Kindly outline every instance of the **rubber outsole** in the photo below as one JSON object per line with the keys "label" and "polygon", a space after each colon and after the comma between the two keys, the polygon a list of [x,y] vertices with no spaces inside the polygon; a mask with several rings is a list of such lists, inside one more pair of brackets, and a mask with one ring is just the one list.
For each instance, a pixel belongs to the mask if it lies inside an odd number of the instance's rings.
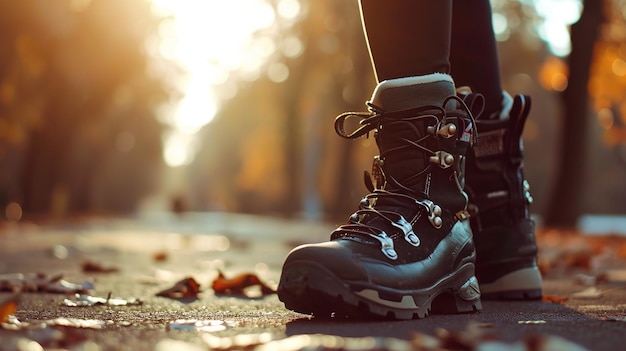
{"label": "rubber outsole", "polygon": [[490,283],[481,283],[480,286],[483,299],[490,300],[536,300],[542,298],[542,279],[541,274],[538,268],[536,266],[517,270],[507,274]]}
{"label": "rubber outsole", "polygon": [[301,261],[293,261],[284,266],[278,290],[279,299],[284,303],[286,308],[300,313],[313,315],[320,318],[337,317],[344,317],[364,319],[380,319],[401,320],[420,319],[434,313],[462,313],[475,312],[482,309],[479,286],[474,274],[474,265],[470,263],[463,266],[431,287],[418,290],[402,290],[388,289],[365,282],[344,282],[317,262]]}

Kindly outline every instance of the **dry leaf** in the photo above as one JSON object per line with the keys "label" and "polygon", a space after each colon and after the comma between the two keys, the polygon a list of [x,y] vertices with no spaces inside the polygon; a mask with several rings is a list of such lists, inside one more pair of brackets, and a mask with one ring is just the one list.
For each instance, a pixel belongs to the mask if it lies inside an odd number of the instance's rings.
{"label": "dry leaf", "polygon": [[184,299],[197,298],[200,291],[200,285],[196,280],[191,277],[188,277],[183,279],[178,282],[172,287],[161,291],[156,294],[158,296],[171,298],[176,299]]}
{"label": "dry leaf", "polygon": [[158,262],[162,262],[167,260],[168,258],[168,256],[166,252],[155,252],[152,257],[154,261]]}
{"label": "dry leaf", "polygon": [[275,290],[268,286],[259,279],[257,275],[249,273],[243,273],[238,275],[231,279],[227,279],[221,271],[218,271],[218,277],[212,282],[212,287],[216,295],[240,295],[247,296],[245,290],[250,287],[259,287],[262,295],[274,294]]}
{"label": "dry leaf", "polygon": [[103,298],[80,294],[75,294],[76,300],[65,299],[62,303],[66,306],[73,307],[87,307],[99,305],[120,306],[138,305],[142,305],[144,303],[139,299],[135,298],[127,299],[115,298],[111,298],[110,295],[106,298]]}
{"label": "dry leaf", "polygon": [[15,313],[17,309],[18,299],[17,297],[13,297],[5,301],[0,304],[0,323],[4,323],[7,319],[8,316],[13,314]]}
{"label": "dry leaf", "polygon": [[100,263],[95,262],[90,260],[88,260],[82,263],[82,271],[84,272],[101,273],[110,273],[117,272],[120,270],[116,267],[110,266],[106,266]]}
{"label": "dry leaf", "polygon": [[564,296],[545,295],[545,293],[542,297],[542,301],[545,302],[558,303],[560,304],[567,301],[569,297],[565,296]]}
{"label": "dry leaf", "polygon": [[11,274],[0,274],[0,291],[5,291],[17,293],[20,292],[37,292],[60,293],[67,294],[84,293],[93,288],[93,283],[89,281],[82,283],[72,283],[62,279],[62,274],[51,276],[40,273],[30,274],[15,273]]}

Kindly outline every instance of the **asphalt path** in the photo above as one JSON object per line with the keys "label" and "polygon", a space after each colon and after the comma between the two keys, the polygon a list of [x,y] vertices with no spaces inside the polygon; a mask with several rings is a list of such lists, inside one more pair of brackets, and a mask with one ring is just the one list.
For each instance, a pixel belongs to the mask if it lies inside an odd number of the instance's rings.
{"label": "asphalt path", "polygon": [[[20,350],[22,340],[35,340],[46,349],[97,350],[162,350],[166,342],[179,342],[177,349],[210,349],[206,340],[233,340],[242,335],[261,337],[257,343],[303,335],[333,335],[348,338],[372,337],[412,340],[417,333],[440,337],[443,330],[450,332],[468,331],[468,326],[480,326],[499,342],[517,346],[539,336],[555,336],[589,350],[626,350],[626,282],[608,282],[594,287],[602,294],[583,294],[578,298],[572,297],[588,288],[573,276],[579,272],[568,272],[545,276],[544,293],[554,298],[569,297],[566,301],[503,302],[483,301],[483,310],[477,313],[453,315],[433,315],[422,320],[402,321],[319,319],[286,310],[275,294],[260,296],[253,286],[249,296],[217,295],[210,286],[220,271],[230,278],[245,273],[253,274],[272,287],[279,279],[282,261],[290,249],[298,244],[326,240],[332,224],[228,214],[190,214],[182,217],[160,214],[136,218],[89,219],[40,223],[4,223],[0,230],[0,280],[10,274],[42,273],[49,277],[61,275],[68,282],[91,284],[88,295],[103,298],[140,299],[141,305],[72,307],[66,305],[65,300],[76,301],[74,295],[44,292],[27,292],[16,295],[9,291],[0,292],[0,302],[16,298],[18,302],[14,317],[22,323],[30,323],[31,327],[0,328],[0,350]],[[189,276],[200,284],[200,292],[195,298],[177,299],[155,296],[158,292]],[[35,327],[37,322],[59,323],[59,317],[77,321],[94,321],[98,327]],[[106,267],[118,268],[116,272],[84,272],[82,266],[86,262],[94,262]],[[204,323],[205,329],[188,327],[191,320]]]}

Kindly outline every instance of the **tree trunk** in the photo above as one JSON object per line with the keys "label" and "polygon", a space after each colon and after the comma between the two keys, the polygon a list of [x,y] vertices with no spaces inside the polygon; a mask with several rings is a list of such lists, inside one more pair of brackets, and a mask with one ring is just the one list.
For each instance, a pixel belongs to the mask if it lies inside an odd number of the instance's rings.
{"label": "tree trunk", "polygon": [[591,0],[584,0],[583,4],[584,8],[580,20],[571,27],[571,37],[572,49],[569,58],[569,77],[568,86],[562,95],[564,110],[563,108],[562,132],[557,172],[548,210],[545,219],[545,225],[553,227],[575,227],[582,210],[582,199],[587,161],[589,121],[589,108],[588,83],[594,48],[601,26],[605,19],[604,6],[605,1]]}

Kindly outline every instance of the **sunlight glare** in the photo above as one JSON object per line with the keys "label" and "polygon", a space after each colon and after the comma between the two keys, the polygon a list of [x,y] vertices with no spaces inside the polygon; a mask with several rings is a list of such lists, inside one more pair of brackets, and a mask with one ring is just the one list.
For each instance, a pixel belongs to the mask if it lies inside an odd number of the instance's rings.
{"label": "sunlight glare", "polygon": [[173,131],[164,137],[164,159],[167,164],[172,167],[177,167],[190,164],[193,160],[196,144],[194,135],[178,131]]}
{"label": "sunlight glare", "polygon": [[283,41],[281,47],[282,52],[286,57],[293,58],[300,56],[304,50],[304,46],[302,42],[298,37],[294,36],[287,36]]}
{"label": "sunlight glare", "polygon": [[580,0],[543,0],[541,1],[535,1],[535,7],[539,15],[543,17],[544,21],[540,24],[539,31],[540,37],[547,42],[552,52],[556,55],[562,57],[567,56],[571,50],[571,46],[569,32],[569,26],[577,21],[580,17],[582,10],[582,4]]}
{"label": "sunlight glare", "polygon": [[284,18],[290,19],[294,19],[300,14],[301,10],[301,6],[299,0],[280,0],[278,4],[277,9],[279,15]]}
{"label": "sunlight glare", "polygon": [[[164,138],[164,158],[169,166],[178,166],[190,163],[193,159],[194,153],[192,136],[211,121],[219,108],[220,100],[233,94],[221,94],[216,92],[216,86],[229,85],[230,74],[234,71],[243,71],[251,79],[258,76],[258,71],[276,49],[273,42],[265,40],[251,41],[251,33],[271,27],[275,21],[275,12],[265,0],[192,1],[184,0],[152,0],[153,9],[157,14],[169,17],[160,27],[159,32],[162,39],[159,51],[162,56],[178,63],[184,71],[184,76],[176,83],[183,95],[177,106],[162,111],[171,111],[171,115],[162,117],[178,132]],[[280,12],[281,16],[296,16],[299,11],[299,3],[294,0],[281,0]],[[229,92],[237,91],[229,86]]]}
{"label": "sunlight glare", "polygon": [[507,18],[503,15],[499,13],[492,13],[492,24],[495,36],[498,41],[505,41],[509,38],[510,34],[509,24]]}
{"label": "sunlight glare", "polygon": [[281,62],[276,62],[278,63],[273,63],[269,68],[267,73],[270,80],[276,83],[280,83],[285,81],[288,79],[289,75],[289,68],[285,64]]}
{"label": "sunlight glare", "polygon": [[209,123],[216,113],[216,103],[209,85],[211,78],[201,74],[197,74],[192,76],[188,84],[186,94],[179,103],[176,113],[176,118],[175,122],[178,129],[184,132],[192,134],[198,132],[201,127]]}

